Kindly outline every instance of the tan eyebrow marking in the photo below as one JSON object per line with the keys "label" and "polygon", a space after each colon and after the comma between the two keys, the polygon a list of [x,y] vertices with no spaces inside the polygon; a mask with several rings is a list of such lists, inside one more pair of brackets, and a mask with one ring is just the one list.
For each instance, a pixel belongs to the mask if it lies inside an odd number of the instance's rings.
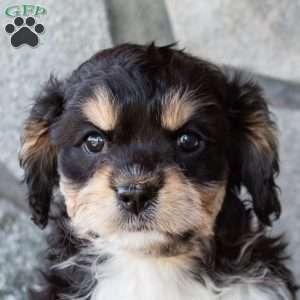
{"label": "tan eyebrow marking", "polygon": [[199,107],[199,103],[195,101],[192,92],[189,92],[179,89],[168,93],[164,98],[162,104],[162,109],[161,122],[163,127],[170,130],[176,130],[183,126],[191,117]]}
{"label": "tan eyebrow marking", "polygon": [[97,88],[95,91],[94,96],[89,99],[83,106],[82,111],[89,121],[101,129],[106,131],[110,131],[114,129],[116,125],[118,117],[118,110],[117,106],[113,97],[106,89],[102,88]]}

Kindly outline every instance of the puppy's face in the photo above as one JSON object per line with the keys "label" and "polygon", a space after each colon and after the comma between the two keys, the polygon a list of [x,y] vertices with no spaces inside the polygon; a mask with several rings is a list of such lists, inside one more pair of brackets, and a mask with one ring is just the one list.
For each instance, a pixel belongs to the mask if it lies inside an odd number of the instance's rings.
{"label": "puppy's face", "polygon": [[[60,177],[60,188],[65,198],[68,213],[75,228],[82,236],[97,235],[104,237],[112,235],[121,235],[127,232],[155,232],[161,237],[183,236],[188,232],[195,232],[204,237],[211,236],[216,216],[221,206],[224,195],[226,167],[224,156],[224,126],[219,109],[213,95],[202,96],[191,90],[169,84],[164,90],[151,96],[139,95],[114,94],[107,86],[99,84],[91,89],[89,94],[71,103],[53,132],[58,146],[58,166]],[[83,84],[80,89],[87,90]]]}
{"label": "puppy's face", "polygon": [[[256,88],[250,84],[240,87],[238,83],[228,83],[222,72],[212,65],[172,49],[125,45],[101,52],[79,68],[64,85],[56,83],[46,90],[47,94],[38,99],[26,127],[21,157],[30,191],[29,199],[34,211],[36,222],[45,226],[52,187],[58,184],[64,197],[70,222],[81,237],[93,239],[98,236],[104,239],[113,240],[134,236],[134,244],[139,236],[144,243],[168,243],[189,237],[206,240],[213,235],[216,218],[222,206],[226,191],[245,185],[253,196],[256,213],[267,222],[269,214],[279,209],[276,195],[273,190],[273,173],[276,168],[276,150],[272,128],[264,101]],[[264,199],[260,200],[261,195],[267,195]],[[256,177],[258,184],[252,180]]]}

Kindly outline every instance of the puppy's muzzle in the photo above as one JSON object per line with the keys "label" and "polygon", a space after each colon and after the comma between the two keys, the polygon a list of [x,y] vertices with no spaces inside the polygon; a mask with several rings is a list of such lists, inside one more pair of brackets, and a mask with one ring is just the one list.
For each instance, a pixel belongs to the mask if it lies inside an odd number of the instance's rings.
{"label": "puppy's muzzle", "polygon": [[129,213],[136,215],[138,215],[152,206],[153,206],[158,202],[157,195],[163,183],[163,171],[146,170],[146,168],[140,165],[134,165],[128,166],[124,169],[120,169],[113,174],[113,189],[115,190],[118,202],[121,208]]}

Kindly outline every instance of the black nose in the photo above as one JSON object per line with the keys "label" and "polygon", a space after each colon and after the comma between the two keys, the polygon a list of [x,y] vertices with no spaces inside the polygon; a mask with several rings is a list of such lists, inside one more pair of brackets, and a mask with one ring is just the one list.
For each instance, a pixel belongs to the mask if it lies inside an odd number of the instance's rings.
{"label": "black nose", "polygon": [[152,193],[144,189],[131,188],[123,187],[118,187],[117,190],[118,199],[122,207],[128,211],[137,215],[146,208],[148,207],[153,197]]}

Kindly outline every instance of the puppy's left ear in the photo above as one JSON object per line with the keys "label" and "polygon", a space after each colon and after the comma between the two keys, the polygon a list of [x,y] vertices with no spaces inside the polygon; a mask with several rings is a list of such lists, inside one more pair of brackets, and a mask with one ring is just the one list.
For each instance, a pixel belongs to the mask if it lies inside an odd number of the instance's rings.
{"label": "puppy's left ear", "polygon": [[235,78],[227,81],[227,101],[226,106],[228,109],[230,142],[228,146],[229,160],[229,180],[230,188],[239,190],[242,186],[246,187],[253,200],[253,207],[258,219],[265,224],[270,225],[272,221],[272,217],[278,218],[281,212],[281,208],[277,193],[277,187],[275,183],[275,177],[279,172],[277,139],[276,132],[276,128],[270,117],[270,113],[260,88],[252,82],[243,82],[238,74]]}
{"label": "puppy's left ear", "polygon": [[57,163],[57,154],[56,147],[51,142],[49,133],[51,127],[58,119],[62,113],[64,101],[62,87],[62,83],[51,77],[50,79],[38,98],[36,99],[32,109],[30,115],[25,124],[24,132],[21,143],[20,160],[20,164],[24,171],[24,180],[28,187],[28,199],[30,208],[32,212],[32,219],[39,227],[43,228],[47,225],[48,219],[48,215],[54,187],[58,184]]}

